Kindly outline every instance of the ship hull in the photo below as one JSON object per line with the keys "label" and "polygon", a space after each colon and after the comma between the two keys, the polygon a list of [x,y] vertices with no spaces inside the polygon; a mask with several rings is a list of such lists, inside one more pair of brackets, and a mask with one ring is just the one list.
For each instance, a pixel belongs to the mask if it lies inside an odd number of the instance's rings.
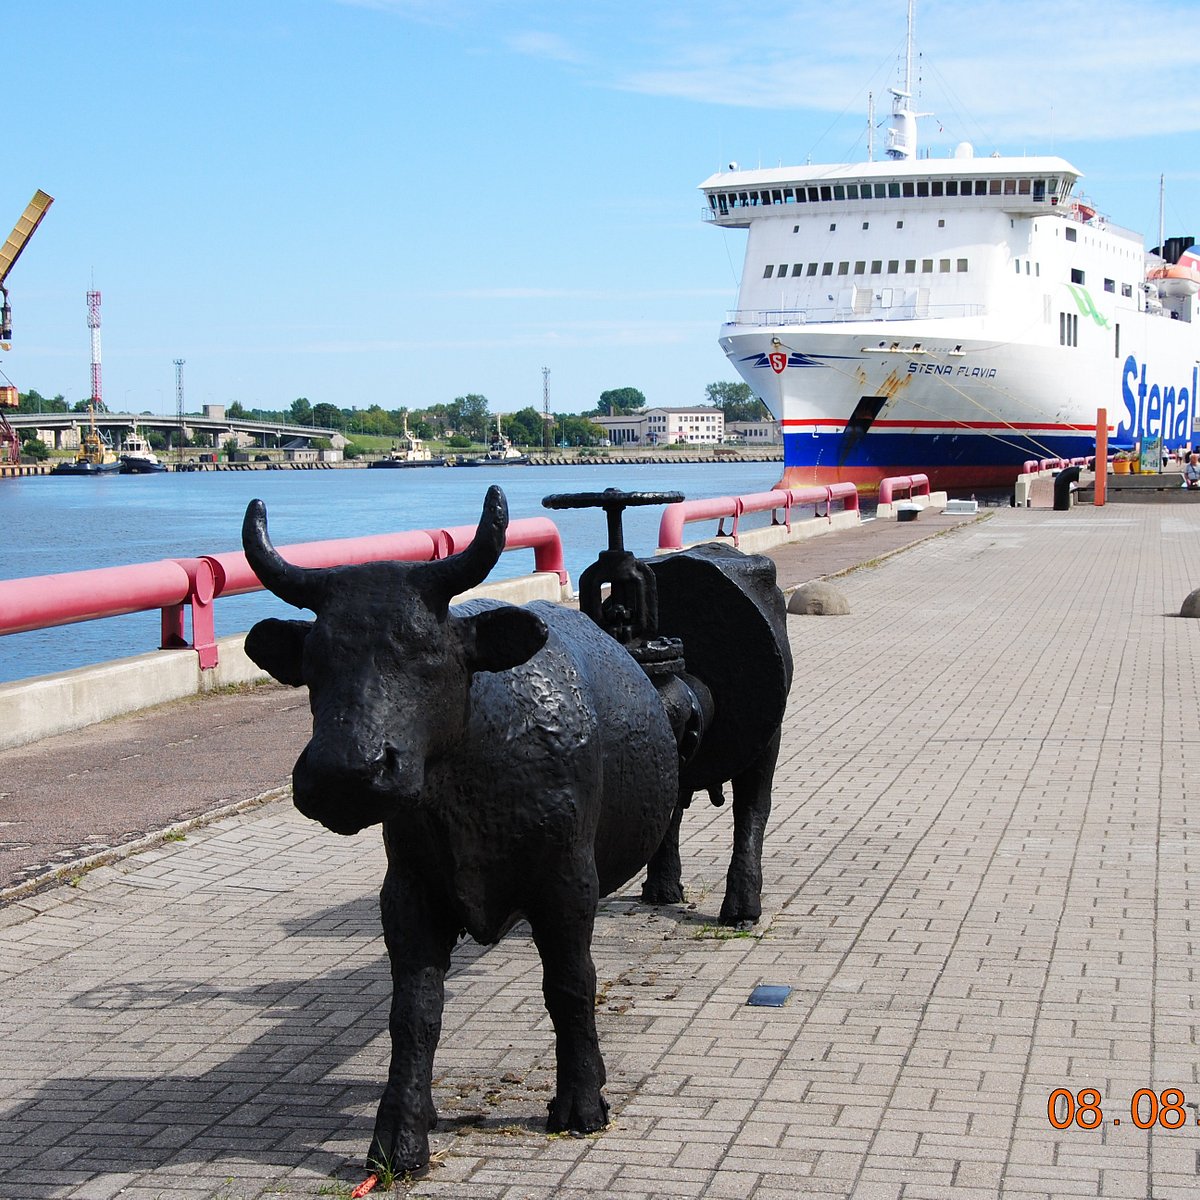
{"label": "ship hull", "polygon": [[799,487],[850,481],[866,492],[875,489],[882,478],[923,473],[935,488],[955,489],[1009,485],[1030,459],[1083,458],[1095,452],[1098,409],[1105,409],[1110,442],[1118,447],[1152,435],[1171,448],[1190,443],[1196,414],[1197,340],[1192,326],[1150,317],[1125,323],[1125,353],[1116,355],[1107,336],[1090,346],[1068,348],[1020,341],[969,322],[866,322],[837,325],[724,326],[720,342],[731,362],[781,423],[784,445],[783,485]]}

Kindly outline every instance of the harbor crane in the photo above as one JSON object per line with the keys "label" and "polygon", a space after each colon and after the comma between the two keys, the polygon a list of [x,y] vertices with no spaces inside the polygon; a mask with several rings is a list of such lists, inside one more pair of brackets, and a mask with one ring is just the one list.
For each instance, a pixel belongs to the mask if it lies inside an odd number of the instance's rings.
{"label": "harbor crane", "polygon": [[[53,198],[39,188],[0,249],[0,349],[8,352],[12,335],[11,310],[6,282],[7,276],[53,202]],[[3,413],[5,408],[18,408],[18,389],[4,375],[5,383],[0,383],[0,463],[20,463],[20,441]]]}

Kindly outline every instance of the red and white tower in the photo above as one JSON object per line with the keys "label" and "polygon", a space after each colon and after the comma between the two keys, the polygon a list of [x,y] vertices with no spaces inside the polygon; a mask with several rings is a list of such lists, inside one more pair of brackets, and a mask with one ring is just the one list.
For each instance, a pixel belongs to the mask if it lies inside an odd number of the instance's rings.
{"label": "red and white tower", "polygon": [[87,293],[88,316],[87,323],[91,333],[91,404],[94,409],[102,409],[100,316],[101,292],[90,289]]}

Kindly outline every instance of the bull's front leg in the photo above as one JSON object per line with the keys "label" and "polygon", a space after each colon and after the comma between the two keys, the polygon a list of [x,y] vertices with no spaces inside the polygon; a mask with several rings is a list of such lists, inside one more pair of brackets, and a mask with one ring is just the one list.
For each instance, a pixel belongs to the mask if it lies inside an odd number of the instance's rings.
{"label": "bull's front leg", "polygon": [[438,1122],[431,1089],[433,1060],[440,1034],[444,997],[444,978],[457,935],[418,884],[402,877],[394,865],[389,867],[381,893],[381,914],[393,981],[393,993],[389,1023],[392,1049],[388,1079],[379,1107],[368,1159],[370,1165],[400,1174],[425,1168],[430,1156],[428,1134]]}
{"label": "bull's front leg", "polygon": [[642,902],[653,905],[680,903],[684,898],[679,844],[681,823],[684,811],[682,800],[676,804],[670,824],[661,844],[650,860],[641,893]]}
{"label": "bull's front leg", "polygon": [[764,834],[771,807],[771,792],[775,767],[780,747],[781,731],[777,729],[772,739],[752,765],[732,779],[734,826],[734,847],[727,875],[727,887],[719,918],[722,924],[732,925],[756,922],[761,915],[762,867],[761,863]]}
{"label": "bull's front leg", "polygon": [[590,863],[569,872],[544,891],[535,910],[529,913],[533,937],[543,964],[543,996],[556,1033],[557,1091],[548,1108],[547,1130],[591,1133],[607,1126],[609,1109],[601,1091],[606,1078],[595,1025],[596,974],[590,950],[598,893],[594,864]]}

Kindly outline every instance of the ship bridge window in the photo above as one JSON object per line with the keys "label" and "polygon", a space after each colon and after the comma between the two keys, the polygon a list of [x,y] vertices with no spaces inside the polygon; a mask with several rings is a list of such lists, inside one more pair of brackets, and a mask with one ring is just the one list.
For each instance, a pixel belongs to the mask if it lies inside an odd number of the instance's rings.
{"label": "ship bridge window", "polygon": [[910,198],[914,196],[914,183],[911,181],[903,181],[903,197]]}
{"label": "ship bridge window", "polygon": [[1031,185],[1031,181],[1028,179],[1022,179],[1018,181],[1018,194],[1026,196],[1030,195]]}
{"label": "ship bridge window", "polygon": [[777,271],[777,278],[786,278],[788,274],[788,264],[784,263],[785,264],[779,264]]}
{"label": "ship bridge window", "polygon": [[845,188],[843,185],[834,185],[833,190],[833,199],[839,201],[846,199]]}
{"label": "ship bridge window", "polygon": [[1082,285],[1085,283],[1085,273],[1082,269],[1072,268],[1071,271],[1071,283]]}
{"label": "ship bridge window", "polygon": [[823,185],[819,187],[820,199],[824,201],[828,201],[832,199],[832,189],[830,185]]}
{"label": "ship bridge window", "polygon": [[767,264],[763,273],[763,278],[766,279],[772,278],[774,270],[774,264]]}
{"label": "ship bridge window", "polygon": [[945,182],[945,192],[946,196],[958,196],[959,185],[957,180],[950,180]]}
{"label": "ship bridge window", "polygon": [[882,260],[871,260],[871,274],[877,274],[882,273]]}
{"label": "ship bridge window", "polygon": [[942,197],[944,190],[944,181],[938,180],[931,181],[931,193],[933,197]]}
{"label": "ship bridge window", "polygon": [[888,260],[888,267],[887,269],[889,274],[894,274],[899,272],[899,260]]}
{"label": "ship bridge window", "polygon": [[1016,180],[1012,179],[1005,179],[1003,182],[1003,194],[1009,196],[1016,194]]}
{"label": "ship bridge window", "polygon": [[809,202],[816,202],[821,198],[819,189],[815,186],[811,186],[807,188],[808,198]]}
{"label": "ship bridge window", "polygon": [[854,275],[861,275],[866,273],[866,264],[865,260],[859,260],[855,262],[854,271]]}
{"label": "ship bridge window", "polygon": [[905,265],[904,270],[906,274],[912,273],[916,273],[916,260],[905,260]]}
{"label": "ship bridge window", "polygon": [[849,261],[842,261],[838,263],[837,275],[844,276],[849,274]]}
{"label": "ship bridge window", "polygon": [[988,182],[987,180],[976,180],[974,183],[974,194],[977,196],[983,196],[987,194]]}
{"label": "ship bridge window", "polygon": [[989,181],[989,195],[1000,195],[1001,191],[1002,181],[998,179],[993,179]]}
{"label": "ship bridge window", "polygon": [[887,184],[888,198],[900,198],[900,184],[897,182],[891,182]]}
{"label": "ship bridge window", "polygon": [[956,269],[958,273],[966,273],[968,270],[968,260],[965,258],[958,258]]}
{"label": "ship bridge window", "polygon": [[874,189],[874,196],[881,199],[886,197],[888,192],[888,186],[883,183],[877,183],[873,185]]}
{"label": "ship bridge window", "polygon": [[928,198],[930,193],[928,181],[918,181],[916,185],[916,196],[922,198]]}
{"label": "ship bridge window", "polygon": [[830,276],[833,272],[833,262],[826,262],[822,264],[821,275],[824,276]]}
{"label": "ship bridge window", "polygon": [[922,273],[933,273],[933,259],[922,259]]}
{"label": "ship bridge window", "polygon": [[795,201],[799,203],[804,203],[807,199],[806,189],[802,187],[795,188]]}
{"label": "ship bridge window", "polygon": [[846,186],[846,195],[848,199],[859,199],[858,190],[858,184],[850,184]]}
{"label": "ship bridge window", "polygon": [[818,264],[815,262],[811,262],[807,264],[806,273],[806,277],[812,277],[816,276],[818,269]]}
{"label": "ship bridge window", "polygon": [[791,273],[793,277],[800,277],[803,273],[804,264],[800,263],[793,264]]}
{"label": "ship bridge window", "polygon": [[780,189],[775,189],[771,192],[773,203],[783,203],[783,195]]}
{"label": "ship bridge window", "polygon": [[1033,180],[1033,198],[1035,202],[1043,202],[1045,198],[1046,187],[1045,180],[1039,179]]}
{"label": "ship bridge window", "polygon": [[947,259],[939,259],[939,273],[950,273],[951,269],[951,260]]}

